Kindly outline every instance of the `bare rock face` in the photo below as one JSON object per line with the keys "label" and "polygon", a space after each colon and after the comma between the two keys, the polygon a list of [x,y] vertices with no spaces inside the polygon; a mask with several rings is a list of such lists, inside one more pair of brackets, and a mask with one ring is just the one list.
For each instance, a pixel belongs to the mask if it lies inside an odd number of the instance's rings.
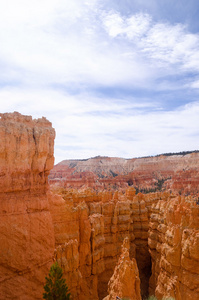
{"label": "bare rock face", "polygon": [[152,203],[156,203],[165,194],[157,193],[146,195],[135,195],[135,189],[130,187],[125,194],[118,192],[114,193],[106,191],[97,193],[91,189],[79,190],[71,190],[60,189],[60,195],[48,194],[55,232],[56,252],[55,257],[64,270],[64,275],[74,300],[94,300],[103,299],[107,294],[107,286],[116,265],[121,254],[121,248],[124,238],[128,237],[130,258],[136,259],[140,271],[142,294],[147,296],[148,290],[148,282],[150,274],[151,262],[150,256],[148,250],[148,236],[149,220],[151,212],[150,208]]}
{"label": "bare rock face", "polygon": [[[96,265],[92,264],[95,250],[94,243],[94,235],[93,238],[93,248],[94,252],[92,252],[91,245],[91,225],[94,229],[95,225],[92,225],[89,219],[89,213],[87,205],[83,202],[76,206],[74,206],[72,197],[67,199],[67,202],[60,196],[49,193],[48,197],[49,199],[51,212],[53,220],[55,235],[55,258],[61,267],[62,267],[67,284],[74,299],[98,299],[97,292],[97,274]],[[91,271],[95,267],[95,272]],[[96,258],[94,262],[98,262]]]}
{"label": "bare rock face", "polygon": [[[107,286],[121,254],[121,246],[123,241],[127,236],[129,243],[129,251],[130,260],[135,259],[139,270],[141,295],[144,299],[148,294],[148,286],[150,295],[156,293],[157,299],[172,296],[177,300],[197,299],[198,295],[198,229],[199,219],[198,206],[195,200],[190,196],[185,200],[169,192],[144,194],[135,194],[135,189],[131,187],[124,193],[118,191],[114,193],[109,191],[97,192],[90,189],[79,190],[63,189],[59,190],[60,196],[49,193],[50,206],[55,230],[56,248],[56,257],[63,269],[74,300],[102,300],[107,294]],[[116,291],[116,286],[112,289]],[[149,280],[152,271],[152,276]]]}
{"label": "bare rock face", "polygon": [[[63,270],[66,281],[74,300],[102,300],[107,294],[107,288],[109,280],[109,300],[116,296],[140,300],[139,279],[142,298],[148,295],[148,286],[150,294],[156,294],[157,298],[172,296],[177,300],[188,300],[199,299],[199,213],[198,198],[176,196],[169,192],[144,194],[136,192],[133,187],[126,188],[130,179],[136,183],[148,185],[157,181],[163,176],[169,180],[163,183],[169,188],[173,186],[188,191],[194,187],[197,194],[198,159],[199,153],[194,153],[186,155],[128,160],[119,159],[99,158],[88,161],[61,164],[62,170],[56,167],[51,175],[56,184],[51,186],[52,192],[48,188],[48,176],[54,162],[53,153],[55,132],[51,124],[45,118],[34,120],[29,116],[23,116],[18,113],[0,114],[0,216],[0,299],[15,299],[26,300],[41,299],[45,279],[53,260],[57,260]],[[73,174],[78,187],[93,185],[94,189],[86,188],[75,190],[65,188],[67,176]],[[103,187],[111,182],[121,187],[119,190],[103,190]],[[115,176],[121,172],[123,175]],[[69,186],[75,181],[71,180]],[[91,166],[94,171],[89,171]],[[173,178],[168,179],[168,174]]]}
{"label": "bare rock face", "polygon": [[139,272],[137,266],[136,261],[133,257],[132,261],[129,256],[129,249],[130,247],[128,238],[125,238],[122,247],[122,252],[120,256],[119,260],[115,268],[113,275],[110,280],[108,284],[108,289],[109,295],[103,300],[115,300],[117,296],[118,297],[122,298],[126,298],[130,300],[141,300],[140,289],[140,285]]}
{"label": "bare rock face", "polygon": [[194,200],[190,198],[177,197],[170,199],[166,202],[160,199],[157,204],[152,207],[152,211],[150,223],[149,236],[149,246],[152,259],[152,275],[150,279],[150,293],[153,294],[155,293],[158,299],[171,296],[178,300],[184,300],[199,299],[199,225],[199,207]]}
{"label": "bare rock face", "polygon": [[0,114],[0,137],[1,141],[0,148],[0,213],[1,217],[0,226],[0,299],[41,299],[43,290],[43,284],[51,263],[54,251],[54,230],[47,197],[46,192],[48,188],[48,177],[50,170],[53,166],[54,159],[53,154],[55,132],[51,124],[45,118],[34,120],[29,116],[24,116],[18,113],[8,113],[4,114]]}
{"label": "bare rock face", "polygon": [[53,167],[54,161],[54,144],[55,132],[50,122],[43,118],[33,121],[31,116],[23,116],[17,112],[13,113],[0,114],[0,136],[1,140],[0,151],[0,184],[1,192],[33,191],[39,190],[41,193],[41,189],[45,190],[48,184],[48,176],[50,171]]}

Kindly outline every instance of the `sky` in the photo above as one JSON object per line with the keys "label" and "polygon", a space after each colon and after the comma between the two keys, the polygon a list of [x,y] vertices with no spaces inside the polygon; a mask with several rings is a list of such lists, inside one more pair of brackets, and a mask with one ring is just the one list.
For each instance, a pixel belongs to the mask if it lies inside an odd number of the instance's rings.
{"label": "sky", "polygon": [[82,159],[100,155],[105,156],[131,158],[171,152],[198,150],[199,132],[199,0],[193,0],[75,0],[36,0],[32,1],[22,0],[0,0],[0,104],[2,113],[18,111],[23,114],[38,118],[45,116],[52,124],[56,131],[55,148],[55,163],[68,159]]}

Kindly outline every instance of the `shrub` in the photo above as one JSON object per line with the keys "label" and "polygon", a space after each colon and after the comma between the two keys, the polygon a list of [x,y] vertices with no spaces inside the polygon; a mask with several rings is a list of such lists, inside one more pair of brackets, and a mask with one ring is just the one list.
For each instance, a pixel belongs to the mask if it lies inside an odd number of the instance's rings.
{"label": "shrub", "polygon": [[66,284],[65,279],[61,278],[63,277],[63,273],[62,269],[58,264],[56,261],[51,267],[49,272],[49,276],[44,278],[46,279],[46,283],[44,287],[45,292],[43,294],[43,299],[52,300],[69,300],[70,298],[70,293],[68,293],[68,288]]}

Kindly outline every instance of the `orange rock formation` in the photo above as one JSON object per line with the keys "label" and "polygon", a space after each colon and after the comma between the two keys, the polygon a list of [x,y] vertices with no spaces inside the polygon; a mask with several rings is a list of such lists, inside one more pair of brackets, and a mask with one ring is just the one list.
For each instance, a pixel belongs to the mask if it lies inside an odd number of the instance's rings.
{"label": "orange rock formation", "polygon": [[[136,194],[134,187],[116,190],[94,190],[87,188],[80,190],[64,189],[61,180],[57,180],[57,188],[53,192],[48,189],[48,177],[50,170],[53,166],[53,148],[55,132],[50,123],[44,118],[36,120],[18,113],[11,114],[0,114],[0,135],[1,139],[0,154],[0,213],[1,217],[0,228],[0,299],[15,299],[26,300],[41,299],[45,277],[48,273],[53,258],[57,260],[63,269],[67,284],[74,300],[102,300],[107,294],[107,287],[109,281],[114,272],[113,279],[109,283],[110,298],[117,285],[118,296],[127,295],[122,292],[124,281],[127,287],[126,275],[132,278],[134,292],[139,298],[138,287],[138,274],[135,263],[135,259],[139,270],[141,293],[145,297],[148,293],[148,287],[151,294],[155,293],[158,299],[169,296],[174,296],[176,300],[199,299],[199,207],[196,203],[197,198],[189,197],[185,199],[167,192],[162,193]],[[165,162],[165,158],[159,157],[154,165],[149,158],[142,161],[131,161],[135,169],[143,170],[147,169],[145,176],[140,172],[140,180],[154,172],[158,172],[159,163],[167,173],[169,168]],[[195,172],[193,176],[197,177],[197,152],[185,158],[179,156],[180,166],[174,176],[180,176],[181,169],[190,164],[189,172],[196,166]],[[123,260],[121,254],[121,246],[126,236],[129,241],[129,247],[123,247]],[[169,170],[177,166],[174,158],[170,157]],[[134,300],[132,292],[129,286],[129,296]],[[114,172],[118,172],[122,169],[115,166]],[[114,273],[115,266],[119,266]]]}
{"label": "orange rock formation", "polygon": [[11,114],[0,114],[0,190],[0,214],[1,218],[0,225],[0,299],[41,299],[43,286],[44,281],[53,257],[54,249],[54,232],[52,220],[49,210],[49,206],[46,193],[48,186],[48,176],[54,162],[53,153],[55,132],[50,123],[45,118],[34,120],[28,116],[23,116],[18,113]]}
{"label": "orange rock formation", "polygon": [[133,257],[132,261],[129,256],[129,249],[130,247],[128,238],[125,238],[122,247],[122,252],[118,262],[115,268],[114,273],[110,280],[108,284],[108,289],[109,295],[103,299],[106,300],[113,300],[118,299],[115,297],[126,298],[130,300],[141,300],[140,289],[140,283],[139,274],[136,261]]}
{"label": "orange rock formation", "polygon": [[[57,195],[49,194],[51,212],[55,228],[56,250],[56,257],[63,268],[67,282],[71,289],[74,299],[103,299],[107,294],[107,285],[109,280],[113,273],[116,264],[121,253],[121,246],[125,237],[129,237],[130,247],[130,257],[136,259],[140,273],[142,294],[147,296],[148,290],[148,284],[151,266],[151,261],[148,249],[148,236],[149,220],[151,212],[150,208],[152,203],[156,203],[161,198],[167,198],[169,194],[165,194],[157,193],[145,195],[135,195],[135,190],[131,187],[127,189],[125,194],[117,192],[115,193],[105,191],[97,193],[89,189],[83,191],[69,190],[60,190],[62,197]],[[75,256],[75,263],[73,258]]]}
{"label": "orange rock formation", "polygon": [[[130,259],[135,258],[139,269],[141,284],[141,292],[143,297],[147,295],[149,278],[152,270],[149,290],[151,295],[155,293],[158,299],[169,296],[174,296],[176,300],[183,300],[198,297],[198,257],[199,253],[198,240],[199,208],[195,200],[189,196],[186,200],[179,201],[179,197],[166,192],[162,193],[141,194],[135,195],[134,188],[128,188],[125,194],[118,192],[113,193],[106,191],[97,193],[89,189],[83,191],[67,190],[59,190],[63,197],[58,196],[62,204],[62,209],[51,206],[55,229],[59,231],[60,241],[57,240],[58,258],[65,271],[66,278],[72,288],[73,299],[103,299],[107,293],[107,284],[112,275],[120,255],[120,247],[125,237],[129,237],[130,247]],[[77,257],[75,267],[70,263],[70,269],[64,269],[73,256]],[[57,212],[60,217],[55,221]],[[190,262],[189,268],[184,266]],[[54,205],[59,205],[56,200]],[[76,250],[71,250],[74,245]],[[72,251],[76,251],[74,256]]]}
{"label": "orange rock formation", "polygon": [[159,200],[157,204],[152,207],[152,212],[150,221],[149,238],[149,246],[152,259],[152,275],[150,279],[150,293],[155,293],[158,299],[171,296],[178,300],[188,300],[199,299],[199,207],[194,200],[190,198],[182,198],[180,196],[173,199],[172,198],[167,201]]}
{"label": "orange rock formation", "polygon": [[142,191],[149,190],[153,190],[170,189],[182,193],[186,195],[199,193],[199,153],[195,152],[178,155],[164,155],[152,157],[128,159],[104,157],[97,156],[99,157],[81,160],[65,160],[56,165],[51,172],[49,177],[50,181],[50,184],[66,187],[80,188],[84,186],[101,189],[112,187],[127,188],[130,184]]}

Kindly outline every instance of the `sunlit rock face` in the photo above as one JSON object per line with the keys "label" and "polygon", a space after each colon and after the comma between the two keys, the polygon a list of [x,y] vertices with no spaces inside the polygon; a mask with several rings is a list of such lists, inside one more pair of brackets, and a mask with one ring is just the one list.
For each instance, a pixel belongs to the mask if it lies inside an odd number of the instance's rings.
{"label": "sunlit rock face", "polygon": [[140,289],[140,282],[139,273],[136,261],[133,257],[132,261],[129,256],[129,251],[130,247],[129,240],[128,238],[125,238],[123,242],[122,248],[122,252],[119,259],[117,264],[114,270],[114,272],[108,284],[108,291],[109,295],[103,299],[106,300],[113,300],[117,299],[117,297],[123,298],[131,300],[141,300]]}
{"label": "sunlit rock face", "polygon": [[114,187],[126,189],[128,185],[132,185],[136,188],[143,192],[148,191],[158,191],[166,189],[179,192],[186,195],[199,193],[199,152],[175,155],[163,155],[154,157],[150,157],[129,159],[102,157],[98,157],[82,160],[65,160],[54,166],[54,167],[49,176],[50,184],[67,187],[79,188],[85,186],[99,189],[103,189],[109,187]]}
{"label": "sunlit rock face", "polygon": [[135,194],[135,189],[130,187],[125,193],[109,191],[97,192],[91,189],[77,190],[57,189],[58,195],[49,194],[51,211],[55,228],[56,250],[56,258],[64,270],[64,276],[71,289],[71,293],[76,300],[96,299],[103,299],[107,294],[108,283],[113,274],[121,253],[121,245],[127,237],[129,241],[129,257],[136,260],[139,272],[141,294],[143,298],[149,294],[155,294],[159,300],[163,297],[172,296],[177,300],[198,297],[198,260],[199,250],[198,246],[199,222],[198,206],[195,199],[190,196],[184,200],[169,192],[144,194]]}
{"label": "sunlit rock face", "polygon": [[49,194],[50,207],[54,225],[56,246],[56,258],[63,269],[66,280],[69,286],[74,299],[89,300],[96,299],[103,299],[107,294],[108,283],[113,273],[121,253],[121,245],[126,237],[129,241],[129,248],[130,258],[136,259],[140,272],[142,295],[148,295],[148,283],[150,275],[151,265],[151,260],[148,249],[148,236],[149,220],[151,212],[150,208],[152,203],[156,203],[162,197],[168,197],[168,194],[156,193],[148,195],[135,195],[135,188],[128,188],[125,193],[105,191],[97,193],[91,189],[79,190],[67,190],[63,189],[55,191],[61,195]]}
{"label": "sunlit rock face", "polygon": [[[138,285],[140,277],[140,293],[143,298],[148,295],[148,287],[151,294],[156,294],[158,300],[168,296],[174,296],[176,300],[199,299],[198,289],[199,283],[199,207],[196,198],[190,196],[185,199],[170,192],[160,192],[145,194],[137,193],[133,187],[128,187],[129,174],[120,176],[119,182],[115,172],[124,172],[125,168],[117,165],[126,162],[122,159],[108,159],[108,167],[100,169],[101,174],[109,176],[111,164],[115,166],[111,171],[115,181],[113,189],[105,189],[106,183],[99,181],[94,173],[89,173],[89,181],[86,172],[84,188],[80,189],[65,189],[65,180],[55,180],[56,184],[51,186],[51,192],[48,185],[48,176],[54,162],[53,153],[55,132],[51,124],[45,118],[34,120],[29,116],[23,116],[18,113],[0,114],[0,135],[1,139],[0,152],[0,213],[1,217],[0,228],[0,299],[15,299],[26,300],[41,299],[45,277],[48,273],[53,260],[57,260],[64,272],[65,279],[74,300],[100,300],[108,295],[107,289],[109,280],[109,297],[113,291],[125,296],[122,286],[128,286],[129,297],[133,299],[135,293],[139,300]],[[184,172],[183,182],[188,182],[185,172],[180,169],[189,167],[189,171],[196,166],[191,178],[197,178],[197,153],[178,157],[178,164],[175,157],[169,157],[169,168],[164,158],[130,160],[129,164],[133,165],[140,183],[148,178],[147,185],[154,180],[150,172],[157,174],[160,163],[165,174],[176,168],[175,174],[176,178],[175,184],[179,185],[180,172]],[[99,157],[95,159],[99,170],[99,164],[104,165]],[[80,187],[81,177],[79,173],[77,183]],[[131,277],[134,286],[128,285]],[[87,187],[92,181],[93,189]],[[174,184],[169,180],[163,184]],[[124,244],[121,252],[121,244],[128,239]],[[190,179],[190,187],[194,181]],[[74,170],[74,164],[69,167]],[[64,175],[61,170],[60,176]]]}
{"label": "sunlit rock face", "polygon": [[149,227],[149,246],[152,259],[152,275],[150,279],[150,293],[153,294],[155,293],[158,299],[171,296],[178,300],[184,300],[199,299],[199,215],[199,205],[190,197],[185,199],[179,196],[179,197],[168,199],[168,201],[159,200],[157,204],[152,206],[152,212]]}
{"label": "sunlit rock face", "polygon": [[0,211],[1,218],[0,225],[0,299],[42,299],[43,284],[54,254],[54,230],[47,197],[46,192],[48,188],[48,177],[50,170],[53,166],[54,160],[53,154],[54,150],[54,142],[55,132],[51,124],[45,118],[34,120],[29,116],[24,116],[18,113],[9,113],[5,114],[0,114]]}

